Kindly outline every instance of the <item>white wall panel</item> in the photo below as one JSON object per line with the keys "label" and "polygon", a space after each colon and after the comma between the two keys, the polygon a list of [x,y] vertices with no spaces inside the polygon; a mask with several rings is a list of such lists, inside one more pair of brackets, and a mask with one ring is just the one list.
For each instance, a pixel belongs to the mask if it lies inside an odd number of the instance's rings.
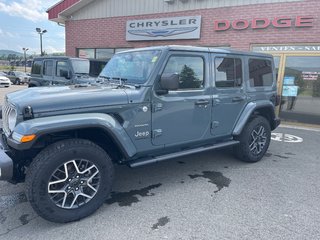
{"label": "white wall panel", "polygon": [[120,16],[125,16],[138,15],[158,13],[169,12],[174,12],[198,9],[214,8],[245,5],[266,3],[289,2],[302,1],[300,0],[188,0],[185,2],[180,0],[176,0],[172,3],[168,3],[163,0],[95,0],[83,8],[76,12],[72,14],[72,19],[75,20],[85,19],[102,18]]}

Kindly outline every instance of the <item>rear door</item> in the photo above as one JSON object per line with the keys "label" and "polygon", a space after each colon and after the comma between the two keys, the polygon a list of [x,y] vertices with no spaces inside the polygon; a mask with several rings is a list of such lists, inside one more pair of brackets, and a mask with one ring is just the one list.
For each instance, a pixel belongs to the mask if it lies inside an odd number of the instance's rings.
{"label": "rear door", "polygon": [[53,78],[54,72],[54,60],[45,60],[43,61],[42,76],[42,85],[44,86],[48,85],[52,85]]}
{"label": "rear door", "polygon": [[232,131],[240,115],[247,103],[247,96],[244,87],[244,64],[243,57],[239,55],[219,54],[215,54],[211,54],[212,69],[212,73],[214,77],[214,82],[215,84],[213,96],[212,119],[212,123],[211,134],[216,137],[223,136],[228,136],[232,134]]}

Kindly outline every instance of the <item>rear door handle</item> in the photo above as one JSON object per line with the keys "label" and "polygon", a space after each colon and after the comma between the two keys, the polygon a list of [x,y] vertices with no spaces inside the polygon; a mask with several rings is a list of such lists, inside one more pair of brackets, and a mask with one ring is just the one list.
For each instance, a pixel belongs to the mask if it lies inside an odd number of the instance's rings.
{"label": "rear door handle", "polygon": [[247,98],[244,96],[238,96],[233,98],[232,97],[232,102],[240,102],[245,100]]}
{"label": "rear door handle", "polygon": [[195,105],[200,106],[204,105],[208,105],[209,103],[209,101],[207,100],[199,100],[195,102]]}

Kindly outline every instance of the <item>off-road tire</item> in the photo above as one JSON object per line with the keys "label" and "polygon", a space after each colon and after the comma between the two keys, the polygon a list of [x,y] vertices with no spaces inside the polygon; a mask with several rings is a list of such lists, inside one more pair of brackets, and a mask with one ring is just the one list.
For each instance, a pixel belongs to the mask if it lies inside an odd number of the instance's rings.
{"label": "off-road tire", "polygon": [[[70,139],[68,140],[63,140],[48,146],[37,155],[28,169],[26,177],[27,197],[34,210],[43,218],[49,221],[61,223],[75,221],[83,218],[95,212],[103,203],[107,198],[111,190],[114,174],[114,170],[112,162],[108,154],[101,148],[92,142],[87,140],[79,139]],[[49,192],[49,182],[52,175],[57,168],[62,165],[73,159],[84,159],[89,161],[95,165],[99,172],[99,186],[93,198],[88,202],[75,209],[67,209],[57,206],[50,197]]]}
{"label": "off-road tire", "polygon": [[[236,157],[242,161],[249,162],[253,163],[261,160],[268,148],[270,143],[271,135],[271,130],[269,122],[264,117],[260,116],[255,116],[248,122],[242,131],[240,135],[236,139],[241,143],[234,147],[234,153]],[[259,149],[259,153],[252,151],[250,151],[250,145],[254,147],[254,143],[253,136],[260,130],[265,132],[260,136],[262,144],[265,138],[264,146]]]}

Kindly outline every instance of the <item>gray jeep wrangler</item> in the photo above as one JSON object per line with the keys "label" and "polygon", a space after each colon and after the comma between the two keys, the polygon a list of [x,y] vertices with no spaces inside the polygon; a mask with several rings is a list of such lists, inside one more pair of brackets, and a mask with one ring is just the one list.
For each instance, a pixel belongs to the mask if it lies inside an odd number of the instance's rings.
{"label": "gray jeep wrangler", "polygon": [[32,88],[8,94],[3,107],[3,130],[1,139],[3,150],[0,151],[0,179],[14,183],[26,181],[27,196],[33,208],[41,217],[54,222],[68,222],[77,220],[92,214],[107,199],[112,186],[115,164],[124,164],[134,167],[213,149],[232,146],[235,154],[239,159],[248,162],[258,162],[267,151],[270,141],[271,131],[279,125],[280,121],[275,115],[275,109],[277,97],[274,67],[272,56],[258,53],[184,46],[164,46],[132,50],[116,54],[109,62],[100,74],[101,86],[69,86]]}

